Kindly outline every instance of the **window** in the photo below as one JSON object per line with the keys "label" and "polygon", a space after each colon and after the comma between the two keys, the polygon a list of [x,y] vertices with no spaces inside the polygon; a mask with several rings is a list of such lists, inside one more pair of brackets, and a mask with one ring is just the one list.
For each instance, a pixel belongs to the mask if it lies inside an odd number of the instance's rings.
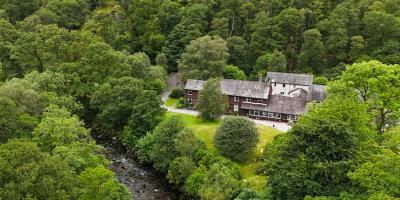
{"label": "window", "polygon": [[285,85],[287,84],[283,83],[283,87],[287,86]]}
{"label": "window", "polygon": [[188,103],[191,104],[192,104],[192,98],[188,98]]}
{"label": "window", "polygon": [[281,114],[279,113],[278,112],[276,118],[279,119],[281,119]]}
{"label": "window", "polygon": [[280,94],[284,95],[286,93],[284,92],[280,92]]}
{"label": "window", "polygon": [[255,116],[259,116],[260,115],[260,111],[254,110],[254,114]]}
{"label": "window", "polygon": [[262,115],[266,117],[267,115],[268,117],[268,112],[263,111],[262,114]]}
{"label": "window", "polygon": [[246,101],[247,102],[251,102],[251,98],[248,98],[247,96]]}
{"label": "window", "polygon": [[239,110],[239,106],[235,104],[234,107],[233,111],[236,112],[240,111]]}
{"label": "window", "polygon": [[234,96],[234,101],[237,102],[239,101],[239,97],[238,96]]}
{"label": "window", "polygon": [[257,99],[257,103],[263,103],[263,99]]}
{"label": "window", "polygon": [[274,83],[274,87],[275,86],[278,84]]}
{"label": "window", "polygon": [[192,95],[192,90],[188,90],[188,95]]}
{"label": "window", "polygon": [[268,112],[268,118],[273,118],[273,113],[272,112]]}
{"label": "window", "polygon": [[297,117],[295,115],[291,115],[291,120],[294,121],[295,121]]}

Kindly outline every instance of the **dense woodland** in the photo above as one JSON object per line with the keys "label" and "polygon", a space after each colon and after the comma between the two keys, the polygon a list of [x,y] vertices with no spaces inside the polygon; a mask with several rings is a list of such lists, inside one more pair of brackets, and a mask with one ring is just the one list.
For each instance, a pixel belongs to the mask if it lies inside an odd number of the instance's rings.
{"label": "dense woodland", "polygon": [[[313,200],[347,199],[390,200],[400,199],[400,65],[400,14],[400,4],[395,0],[164,0],[0,0],[0,199],[131,199],[129,192],[115,177],[102,153],[102,147],[94,143],[93,136],[123,144],[127,151],[137,156],[140,161],[165,174],[168,180],[189,199],[218,200],[302,199]],[[254,191],[241,180],[238,163],[250,154],[258,140],[255,125],[244,118],[226,118],[218,130],[214,142],[217,150],[209,150],[178,117],[166,118],[160,95],[165,86],[168,73],[181,72],[181,78],[209,79],[208,99],[204,99],[202,117],[211,118],[222,115],[224,102],[215,85],[216,79],[221,77],[246,80],[254,80],[270,71],[305,73],[314,74],[316,83],[329,85],[329,95],[325,103],[312,105],[291,130],[278,136],[264,150],[264,164],[258,171],[268,177],[264,191]],[[237,135],[246,131],[248,140]],[[243,147],[238,153],[233,146]],[[206,107],[220,100],[213,108]]]}

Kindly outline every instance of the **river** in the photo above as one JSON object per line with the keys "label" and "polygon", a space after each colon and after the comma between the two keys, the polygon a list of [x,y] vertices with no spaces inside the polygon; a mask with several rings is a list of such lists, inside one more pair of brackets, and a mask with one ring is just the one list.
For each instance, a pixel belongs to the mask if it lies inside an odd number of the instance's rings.
{"label": "river", "polygon": [[109,168],[116,174],[116,176],[121,183],[125,184],[132,195],[133,199],[138,200],[175,200],[179,199],[179,194],[170,186],[165,178],[165,175],[155,172],[151,167],[143,166],[134,158],[127,156],[123,151],[118,149],[114,147],[110,147],[105,145],[104,147],[106,156],[109,160],[110,164]]}

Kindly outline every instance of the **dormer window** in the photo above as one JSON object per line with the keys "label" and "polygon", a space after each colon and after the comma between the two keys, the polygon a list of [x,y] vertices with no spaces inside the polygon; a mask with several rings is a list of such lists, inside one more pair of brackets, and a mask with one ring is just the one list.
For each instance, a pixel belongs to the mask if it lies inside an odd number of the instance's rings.
{"label": "dormer window", "polygon": [[192,90],[188,90],[188,95],[192,95]]}

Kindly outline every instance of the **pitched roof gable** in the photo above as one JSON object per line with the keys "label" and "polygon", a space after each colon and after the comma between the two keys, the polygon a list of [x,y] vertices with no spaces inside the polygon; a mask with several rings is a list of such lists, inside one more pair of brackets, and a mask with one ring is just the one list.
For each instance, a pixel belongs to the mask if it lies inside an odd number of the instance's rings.
{"label": "pitched roof gable", "polygon": [[[220,81],[221,91],[225,94],[231,96],[237,96],[254,98],[267,99],[268,97],[269,89],[266,83],[265,82],[253,81],[248,81],[228,79],[225,79]],[[187,81],[184,89],[189,90],[202,90],[203,87],[205,83],[206,82],[202,80],[198,80],[188,79]]]}
{"label": "pitched roof gable", "polygon": [[313,81],[313,77],[312,75],[300,74],[285,73],[275,72],[269,72],[267,73],[266,82],[272,82],[289,84],[302,85],[309,86],[307,85],[312,85]]}

